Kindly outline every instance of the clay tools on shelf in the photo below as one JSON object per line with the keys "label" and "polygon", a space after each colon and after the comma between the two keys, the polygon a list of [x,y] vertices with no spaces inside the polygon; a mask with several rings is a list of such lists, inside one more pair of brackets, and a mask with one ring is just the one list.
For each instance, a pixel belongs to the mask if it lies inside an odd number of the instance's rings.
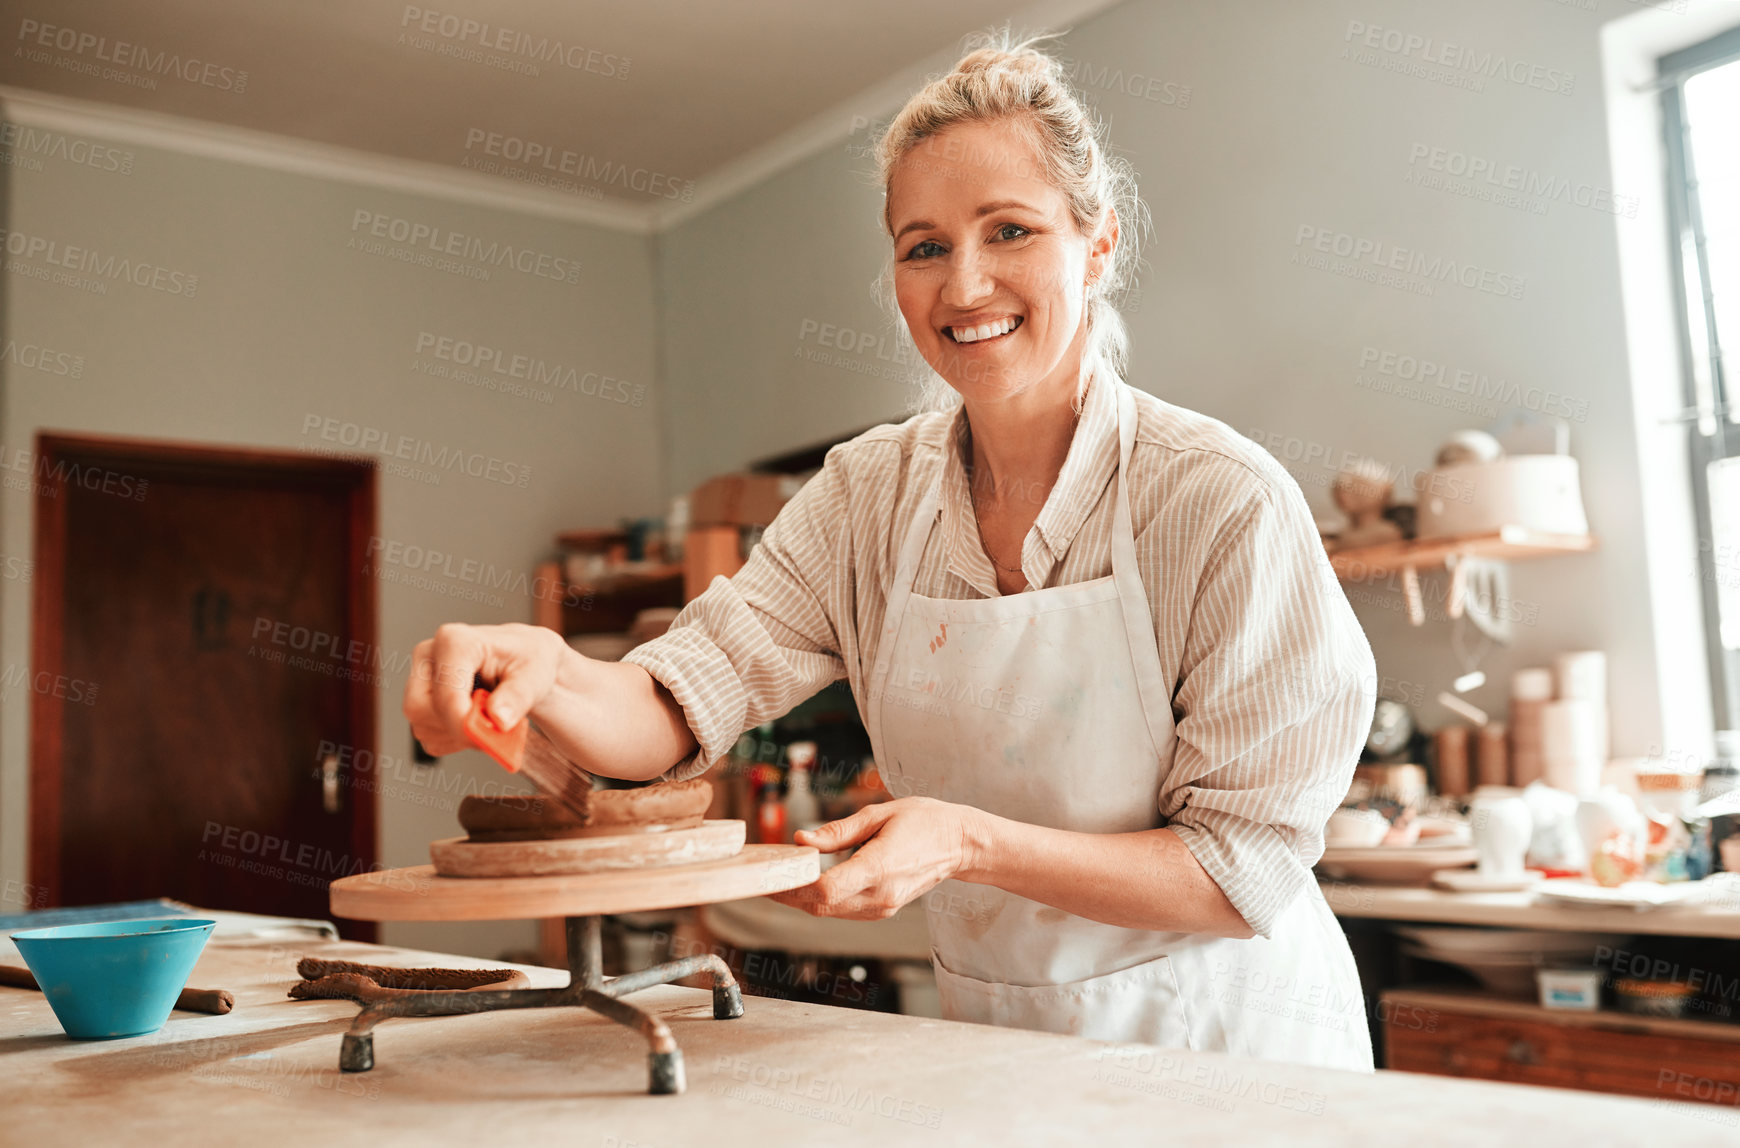
{"label": "clay tools on shelf", "polygon": [[590,775],[555,756],[527,753],[529,723],[524,717],[511,728],[504,729],[489,712],[487,704],[492,692],[484,687],[473,690],[471,707],[464,722],[465,733],[474,746],[487,754],[510,772],[521,772],[543,793],[583,818],[587,815],[588,797],[592,787]]}

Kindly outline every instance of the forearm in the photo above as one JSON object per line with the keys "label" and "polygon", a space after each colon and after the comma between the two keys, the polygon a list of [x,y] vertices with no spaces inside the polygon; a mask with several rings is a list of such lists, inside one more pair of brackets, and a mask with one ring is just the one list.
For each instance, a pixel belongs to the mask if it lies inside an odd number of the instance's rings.
{"label": "forearm", "polygon": [[596,775],[628,780],[649,780],[659,776],[694,752],[697,745],[680,707],[666,688],[639,665],[590,659],[569,648],[559,667],[554,687],[531,715],[555,748],[580,767]]}
{"label": "forearm", "polygon": [[1125,928],[1249,938],[1255,933],[1176,833],[1166,829],[1114,834],[1088,834],[1030,825],[969,808],[967,814],[965,864],[955,877],[968,882],[990,885],[1088,919]]}

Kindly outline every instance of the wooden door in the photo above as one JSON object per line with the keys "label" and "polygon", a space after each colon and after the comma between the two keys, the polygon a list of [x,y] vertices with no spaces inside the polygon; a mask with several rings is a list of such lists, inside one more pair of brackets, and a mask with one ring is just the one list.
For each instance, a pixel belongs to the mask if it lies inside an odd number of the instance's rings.
{"label": "wooden door", "polygon": [[[374,526],[374,471],[368,463],[296,455],[43,435],[36,460],[37,573],[32,666],[31,878],[54,904],[75,905],[167,896],[206,907],[326,919],[328,882],[375,866],[374,791],[342,774],[345,763],[374,754],[374,701],[395,666],[375,645],[373,580],[358,576]],[[345,934],[370,940],[373,927],[351,923]]]}

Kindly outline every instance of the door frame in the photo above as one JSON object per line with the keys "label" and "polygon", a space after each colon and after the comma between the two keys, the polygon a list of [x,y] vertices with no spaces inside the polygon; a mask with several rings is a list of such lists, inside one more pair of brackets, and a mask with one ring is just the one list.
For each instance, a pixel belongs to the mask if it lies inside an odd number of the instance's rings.
{"label": "door frame", "polygon": [[[35,507],[33,592],[30,671],[33,683],[44,672],[57,679],[63,668],[67,485],[76,468],[102,467],[126,477],[128,465],[147,464],[157,474],[168,471],[190,477],[319,476],[349,488],[347,512],[348,619],[352,636],[373,648],[377,640],[376,581],[356,574],[363,566],[377,520],[376,468],[373,460],[261,449],[42,431],[35,436],[36,455],[32,462]],[[60,852],[63,698],[32,688],[29,733],[28,880],[49,906],[58,905],[61,893]],[[377,801],[373,786],[353,786],[348,794],[352,857],[375,859],[378,840]],[[353,679],[348,691],[352,739],[359,750],[376,751],[376,694],[373,685]]]}

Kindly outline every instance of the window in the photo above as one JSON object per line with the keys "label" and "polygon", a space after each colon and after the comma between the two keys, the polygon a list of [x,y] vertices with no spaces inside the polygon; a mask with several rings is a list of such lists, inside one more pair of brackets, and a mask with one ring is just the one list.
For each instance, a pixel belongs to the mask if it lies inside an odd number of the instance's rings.
{"label": "window", "polygon": [[1669,174],[1669,200],[1675,279],[1681,286],[1679,309],[1686,404],[1683,418],[1691,435],[1692,483],[1698,520],[1701,581],[1715,713],[1719,728],[1740,729],[1740,28],[1660,60]]}

